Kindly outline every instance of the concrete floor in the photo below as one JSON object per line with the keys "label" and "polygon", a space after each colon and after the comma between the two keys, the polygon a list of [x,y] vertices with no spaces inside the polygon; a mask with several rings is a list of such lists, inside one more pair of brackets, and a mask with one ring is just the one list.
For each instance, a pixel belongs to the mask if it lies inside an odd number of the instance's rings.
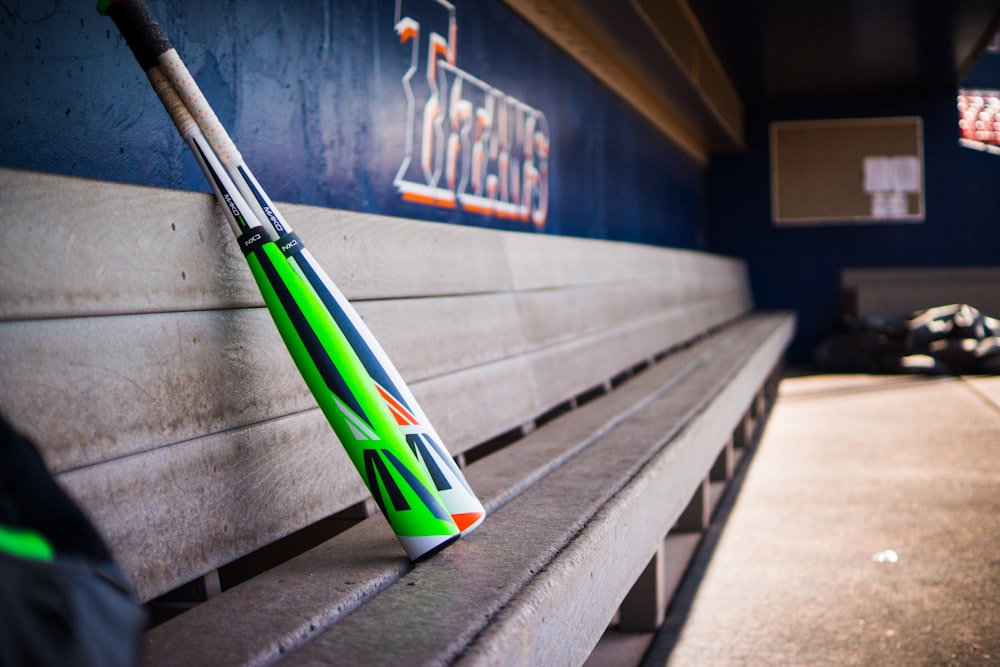
{"label": "concrete floor", "polygon": [[782,382],[779,397],[725,526],[716,535],[713,556],[702,567],[702,579],[680,604],[691,607],[683,618],[673,617],[647,655],[644,665],[1000,665],[1000,378],[942,378],[842,375],[790,377]]}

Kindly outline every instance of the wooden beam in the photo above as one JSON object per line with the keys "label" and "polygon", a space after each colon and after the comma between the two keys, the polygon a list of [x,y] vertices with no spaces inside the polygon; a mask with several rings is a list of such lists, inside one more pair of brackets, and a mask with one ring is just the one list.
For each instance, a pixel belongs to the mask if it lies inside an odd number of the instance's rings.
{"label": "wooden beam", "polygon": [[587,25],[586,11],[581,11],[576,3],[565,3],[558,0],[504,0],[507,4],[548,38],[565,51],[612,90],[623,98],[656,127],[699,163],[707,164],[708,151],[704,141],[680,117],[667,95],[657,87],[644,80],[642,72],[631,66],[607,32],[590,29]]}

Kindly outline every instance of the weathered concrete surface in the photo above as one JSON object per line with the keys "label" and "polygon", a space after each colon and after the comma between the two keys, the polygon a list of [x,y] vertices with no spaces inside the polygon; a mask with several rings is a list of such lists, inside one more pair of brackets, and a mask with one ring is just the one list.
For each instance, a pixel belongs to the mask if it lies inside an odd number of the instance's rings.
{"label": "weathered concrete surface", "polygon": [[851,376],[811,376],[786,379],[758,450],[668,661],[669,665],[1000,665],[1000,378],[932,378]]}

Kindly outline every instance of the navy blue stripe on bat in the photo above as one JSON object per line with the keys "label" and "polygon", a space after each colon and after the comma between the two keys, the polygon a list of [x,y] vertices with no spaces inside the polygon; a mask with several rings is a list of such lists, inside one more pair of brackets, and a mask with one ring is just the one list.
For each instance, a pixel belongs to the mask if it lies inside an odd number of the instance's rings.
{"label": "navy blue stripe on bat", "polygon": [[441,520],[450,520],[450,516],[434,496],[398,458],[389,449],[382,449],[382,454],[393,466],[417,495],[432,514],[432,515]]}
{"label": "navy blue stripe on bat", "polygon": [[[340,306],[334,297],[325,286],[315,270],[308,261],[297,260],[298,265],[309,282],[313,287],[358,356],[367,372],[372,379],[393,396],[403,407],[412,412],[388,374],[360,333],[349,316]],[[279,238],[278,245],[282,244]]]}
{"label": "navy blue stripe on bat", "polygon": [[328,389],[336,396],[353,412],[371,427],[371,422],[363,410],[314,330],[283,282],[267,254],[261,249],[255,253],[272,288],[275,292],[284,310],[302,341]]}
{"label": "navy blue stripe on bat", "polygon": [[447,478],[442,471],[437,461],[430,452],[424,440],[430,437],[423,434],[406,434],[406,440],[414,454],[423,461],[436,487],[440,491],[452,489],[452,487]]}
{"label": "navy blue stripe on bat", "polygon": [[384,488],[395,511],[399,512],[411,509],[404,496],[379,455],[378,451],[374,449],[364,449],[363,453],[365,473],[369,488],[375,501],[383,514],[388,516],[384,498],[380,489]]}
{"label": "navy blue stripe on bat", "polygon": [[223,184],[215,170],[211,167],[206,155],[197,142],[191,141],[190,143],[200,159],[205,166],[218,190],[224,200],[226,205],[234,216],[241,230],[245,232],[250,228],[250,226],[243,213],[236,204],[230,192]]}
{"label": "navy blue stripe on bat", "polygon": [[243,165],[239,165],[237,169],[263,211],[274,228],[276,233],[279,237],[285,234],[286,230],[269,204],[263,194],[255,185],[253,180],[249,176]]}

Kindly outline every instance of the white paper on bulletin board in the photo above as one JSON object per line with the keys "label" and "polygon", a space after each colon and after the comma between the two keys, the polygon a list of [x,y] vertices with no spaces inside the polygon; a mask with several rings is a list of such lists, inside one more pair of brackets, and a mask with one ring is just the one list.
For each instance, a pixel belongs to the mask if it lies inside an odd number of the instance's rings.
{"label": "white paper on bulletin board", "polygon": [[907,213],[907,202],[906,195],[901,192],[872,192],[871,212],[872,217],[878,219],[893,219],[904,217]]}
{"label": "white paper on bulletin board", "polygon": [[921,190],[920,161],[917,156],[868,156],[863,159],[864,188],[867,193],[886,192],[892,192],[915,193]]}
{"label": "white paper on bulletin board", "polygon": [[896,185],[896,191],[907,193],[916,193],[920,192],[922,188],[921,177],[921,165],[920,158],[916,156],[899,156],[894,158],[894,162]]}

